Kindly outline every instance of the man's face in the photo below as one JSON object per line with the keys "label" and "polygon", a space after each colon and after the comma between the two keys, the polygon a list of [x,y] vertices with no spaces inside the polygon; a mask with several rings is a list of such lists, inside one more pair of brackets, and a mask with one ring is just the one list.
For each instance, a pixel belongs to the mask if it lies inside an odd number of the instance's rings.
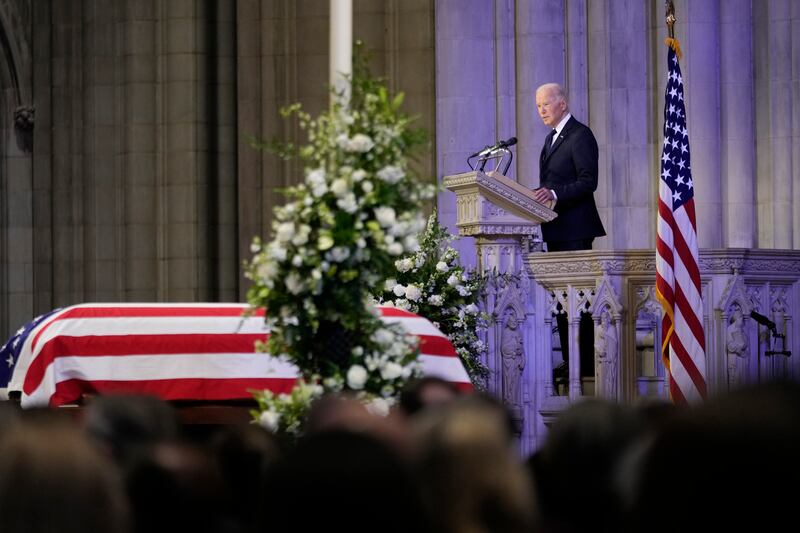
{"label": "man's face", "polygon": [[536,92],[536,104],[539,115],[545,125],[551,128],[555,128],[566,113],[566,102],[563,98],[558,100],[554,89],[544,89]]}

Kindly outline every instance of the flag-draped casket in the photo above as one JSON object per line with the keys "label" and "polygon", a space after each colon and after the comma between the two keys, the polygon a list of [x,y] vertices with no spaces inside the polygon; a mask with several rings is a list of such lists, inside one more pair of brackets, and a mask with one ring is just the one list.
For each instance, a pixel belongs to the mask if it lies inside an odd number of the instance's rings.
{"label": "flag-draped casket", "polygon": [[[222,401],[252,398],[251,390],[268,389],[278,392],[289,392],[298,376],[297,368],[284,360],[254,351],[256,341],[266,339],[268,334],[262,314],[245,315],[246,304],[191,303],[183,304],[129,304],[81,304],[57,310],[38,318],[20,329],[1,349],[6,372],[10,372],[8,392],[20,391],[22,407],[45,405],[57,406],[75,402],[86,394],[130,393],[154,395],[166,400]],[[400,324],[420,341],[420,358],[425,374],[440,376],[465,388],[471,388],[468,376],[451,343],[433,324],[423,317],[395,308],[379,307],[383,322]]]}

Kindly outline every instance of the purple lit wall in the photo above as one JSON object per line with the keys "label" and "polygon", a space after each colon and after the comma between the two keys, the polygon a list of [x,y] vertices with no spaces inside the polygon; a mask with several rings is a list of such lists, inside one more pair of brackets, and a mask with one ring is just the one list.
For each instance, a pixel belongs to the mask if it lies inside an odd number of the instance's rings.
{"label": "purple lit wall", "polygon": [[[547,131],[535,114],[534,91],[542,83],[556,81],[567,87],[572,114],[592,127],[600,147],[600,181],[595,196],[609,236],[595,241],[595,249],[653,248],[659,148],[662,137],[663,89],[666,81],[664,3],[660,0],[536,0],[435,0],[436,42],[437,173],[440,177],[468,170],[465,158],[476,149],[513,135],[519,139],[510,175],[530,188],[538,185],[538,154]],[[676,32],[684,53],[682,60],[698,214],[698,234],[701,248],[800,248],[800,2],[789,0],[728,0],[724,2],[676,0]],[[439,197],[440,218],[455,232],[455,195],[442,191]],[[469,255],[473,245],[463,242],[461,250]]]}

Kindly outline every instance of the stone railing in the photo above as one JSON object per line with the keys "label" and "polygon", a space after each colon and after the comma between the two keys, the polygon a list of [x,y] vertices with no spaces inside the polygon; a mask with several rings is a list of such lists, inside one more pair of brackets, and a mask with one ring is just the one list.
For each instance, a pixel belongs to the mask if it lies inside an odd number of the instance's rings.
{"label": "stone railing", "polygon": [[[655,398],[668,399],[665,374],[660,355],[661,309],[654,296],[655,260],[654,250],[630,250],[545,253],[522,253],[522,266],[489,277],[485,307],[496,320],[486,339],[489,345],[490,389],[505,400],[519,424],[522,452],[529,453],[538,447],[554,417],[573,401],[594,395],[629,403]],[[783,378],[800,379],[800,324],[792,318],[800,302],[800,251],[730,249],[700,251],[700,263],[706,348],[708,391],[713,395],[749,383]],[[566,313],[569,364],[561,365],[561,350],[555,314]],[[592,332],[592,339],[584,339],[583,374],[581,370],[580,331]],[[775,322],[774,334],[764,323]]]}

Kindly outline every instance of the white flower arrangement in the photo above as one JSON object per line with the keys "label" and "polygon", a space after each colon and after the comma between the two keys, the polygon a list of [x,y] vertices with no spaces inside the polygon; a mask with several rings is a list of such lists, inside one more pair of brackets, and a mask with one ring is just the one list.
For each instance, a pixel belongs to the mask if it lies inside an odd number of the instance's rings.
{"label": "white flower arrangement", "polygon": [[[395,258],[418,250],[417,234],[425,227],[418,205],[433,196],[435,187],[421,185],[408,164],[407,153],[424,139],[424,132],[408,128],[410,120],[399,111],[403,95],[391,99],[386,88],[378,81],[368,76],[362,57],[355,66],[349,104],[339,95],[330,110],[313,119],[296,104],[284,110],[285,115],[297,114],[301,128],[308,130],[309,142],[297,152],[306,162],[304,182],[287,190],[288,204],[276,210],[272,241],[265,243],[256,238],[251,249],[255,255],[246,268],[246,276],[254,282],[247,295],[252,308],[265,308],[270,337],[261,348],[295,363],[305,381],[298,381],[298,392],[281,398],[266,391],[255,394],[261,408],[253,416],[266,426],[294,432],[300,428],[281,414],[297,402],[311,401],[315,396],[304,392],[309,383],[323,391],[354,391],[367,402],[390,406],[408,378],[420,375],[416,337],[407,335],[400,327],[383,324],[371,296],[372,289],[394,273]],[[277,150],[286,156],[291,145],[280,145]]]}
{"label": "white flower arrangement", "polygon": [[483,362],[487,353],[487,346],[479,337],[479,332],[488,329],[488,315],[480,311],[478,304],[481,288],[481,278],[467,273],[459,263],[459,254],[449,243],[455,238],[439,225],[435,213],[429,219],[426,229],[420,240],[420,249],[413,254],[394,261],[396,270],[375,296],[386,305],[390,305],[417,313],[433,322],[450,339],[476,387],[483,388],[488,374],[488,369]]}

